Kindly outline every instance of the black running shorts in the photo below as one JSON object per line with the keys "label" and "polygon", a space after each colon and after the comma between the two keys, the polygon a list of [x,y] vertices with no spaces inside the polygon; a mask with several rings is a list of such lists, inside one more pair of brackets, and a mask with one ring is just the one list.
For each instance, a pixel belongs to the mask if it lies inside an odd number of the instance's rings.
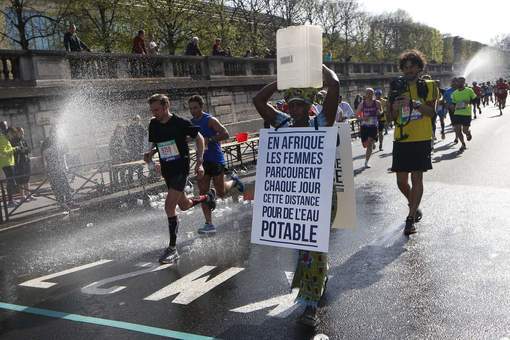
{"label": "black running shorts", "polygon": [[393,153],[392,172],[407,172],[420,171],[425,172],[428,170],[432,169],[431,154],[431,140],[426,141],[412,142],[393,142]]}
{"label": "black running shorts", "polygon": [[467,126],[469,127],[471,123],[471,116],[456,115],[452,115],[452,125],[458,125]]}
{"label": "black running shorts", "polygon": [[220,163],[205,161],[204,161],[203,165],[204,169],[204,173],[209,176],[214,177],[221,175],[224,173],[224,165]]}
{"label": "black running shorts", "polygon": [[169,174],[162,173],[162,175],[164,179],[168,189],[173,189],[177,191],[184,192],[185,187],[187,183],[188,176],[189,175],[185,173],[177,174],[173,174],[169,175]]}
{"label": "black running shorts", "polygon": [[376,141],[377,141],[378,137],[378,127],[374,126],[361,126],[360,129],[360,134],[361,140],[363,143],[367,141],[369,137]]}

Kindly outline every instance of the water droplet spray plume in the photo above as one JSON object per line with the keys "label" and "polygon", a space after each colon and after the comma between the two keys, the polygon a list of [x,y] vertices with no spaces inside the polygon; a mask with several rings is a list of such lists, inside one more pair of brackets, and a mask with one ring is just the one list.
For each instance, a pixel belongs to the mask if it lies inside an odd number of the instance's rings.
{"label": "water droplet spray plume", "polygon": [[504,77],[509,73],[508,63],[504,55],[499,51],[493,48],[485,47],[479,51],[470,59],[462,73],[468,83],[475,81],[481,81],[483,82],[488,80],[492,81],[500,77]]}
{"label": "water droplet spray plume", "polygon": [[148,120],[146,100],[126,101],[121,98],[123,95],[122,91],[112,91],[108,88],[97,88],[92,82],[70,92],[62,103],[55,121],[52,122],[56,130],[57,141],[67,146],[72,157],[79,164],[85,164],[109,159],[109,142],[116,125],[121,124],[124,128],[131,121],[128,121],[138,113],[144,120]]}

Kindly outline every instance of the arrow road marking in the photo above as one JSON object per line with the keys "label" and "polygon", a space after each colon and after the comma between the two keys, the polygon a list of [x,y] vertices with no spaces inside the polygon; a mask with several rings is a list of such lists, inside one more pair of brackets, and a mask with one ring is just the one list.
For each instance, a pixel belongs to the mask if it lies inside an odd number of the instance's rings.
{"label": "arrow road marking", "polygon": [[[291,290],[291,293],[275,297],[261,301],[253,303],[240,307],[230,310],[231,312],[244,313],[249,313],[271,307],[274,307],[266,316],[281,318],[285,318],[294,312],[300,305],[295,301],[299,292],[298,288]],[[293,272],[285,272],[286,278],[291,285],[294,274]]]}
{"label": "arrow road marking", "polygon": [[88,264],[71,268],[63,271],[48,275],[33,279],[19,284],[21,286],[29,287],[46,289],[52,287],[58,283],[47,282],[43,282],[58,277],[76,272],[97,266],[113,261],[114,260],[101,260]]}
{"label": "arrow road marking", "polygon": [[171,302],[178,304],[182,304],[187,305],[193,301],[240,272],[244,270],[244,268],[233,267],[225,271],[209,280],[209,275],[203,276],[215,268],[215,266],[203,266],[197,270],[170,284],[147,297],[143,300],[158,301],[177,294],[179,295]]}
{"label": "arrow road marking", "polygon": [[116,293],[125,289],[127,286],[115,286],[108,288],[101,288],[101,286],[117,281],[134,277],[142,275],[147,273],[154,272],[165,269],[173,265],[174,264],[165,264],[163,265],[147,263],[144,263],[136,265],[145,269],[140,270],[104,279],[90,284],[82,288],[81,290],[83,293],[97,295],[104,295]]}

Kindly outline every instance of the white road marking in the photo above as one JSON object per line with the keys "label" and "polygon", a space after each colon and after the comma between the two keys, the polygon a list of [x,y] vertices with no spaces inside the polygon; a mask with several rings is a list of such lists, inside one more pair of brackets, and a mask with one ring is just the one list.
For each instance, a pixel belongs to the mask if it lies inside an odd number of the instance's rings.
{"label": "white road marking", "polygon": [[230,310],[231,312],[244,313],[249,313],[268,308],[273,307],[267,315],[271,317],[285,318],[291,314],[299,305],[296,301],[297,296],[299,292],[299,288],[294,288],[291,293],[275,297],[265,300],[253,303],[240,307]]}
{"label": "white road marking", "polygon": [[[261,301],[253,303],[240,307],[230,310],[231,312],[244,313],[249,313],[264,309],[271,307],[275,307],[270,310],[267,316],[281,318],[285,318],[290,315],[293,311],[299,307],[299,305],[296,301],[299,289],[295,288],[297,289],[293,289],[291,293],[275,297]],[[285,272],[286,278],[291,285],[294,274],[293,272]]]}
{"label": "white road marking", "polygon": [[285,274],[287,279],[289,283],[289,285],[292,285],[292,281],[294,276],[294,272],[291,272],[285,271]]}
{"label": "white road marking", "polygon": [[33,279],[29,280],[19,284],[21,286],[29,287],[46,289],[56,285],[56,283],[48,282],[43,282],[48,280],[65,275],[77,272],[86,269],[101,265],[110,262],[114,260],[101,260],[88,264],[71,268],[63,271],[48,275]]}
{"label": "white road marking", "polygon": [[125,286],[113,286],[109,288],[101,288],[101,286],[117,281],[134,277],[142,275],[147,273],[154,272],[165,269],[173,265],[174,264],[165,264],[163,265],[147,263],[143,263],[136,266],[146,268],[141,270],[135,271],[128,273],[119,275],[101,280],[90,284],[82,288],[81,290],[83,293],[95,295],[102,295],[113,294],[121,291],[128,287]]}
{"label": "white road marking", "polygon": [[143,300],[158,301],[176,294],[179,295],[172,301],[173,303],[186,305],[198,298],[235,275],[244,270],[244,268],[233,267],[225,271],[208,281],[210,275],[202,276],[216,268],[215,266],[203,266],[197,270],[170,284],[145,298]]}

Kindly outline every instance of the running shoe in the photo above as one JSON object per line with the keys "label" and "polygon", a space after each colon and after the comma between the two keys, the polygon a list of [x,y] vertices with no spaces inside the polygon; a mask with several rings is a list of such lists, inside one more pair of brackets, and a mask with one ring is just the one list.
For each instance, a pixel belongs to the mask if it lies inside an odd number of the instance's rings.
{"label": "running shoe", "polygon": [[471,141],[472,137],[471,133],[469,130],[467,134],[466,132],[467,141]]}
{"label": "running shoe", "polygon": [[416,228],[414,224],[415,222],[414,218],[412,216],[408,216],[405,223],[404,234],[405,235],[410,235],[416,233]]}
{"label": "running shoe", "polygon": [[369,162],[367,160],[365,163],[365,168],[371,168],[371,166]]}
{"label": "running shoe", "polygon": [[234,187],[236,187],[240,193],[244,193],[244,189],[245,189],[244,185],[240,179],[236,174],[232,173],[230,176],[231,178],[234,182]]}
{"label": "running shoe", "polygon": [[159,262],[162,264],[169,264],[175,262],[179,257],[179,255],[175,247],[167,247],[164,252],[159,259]]}
{"label": "running shoe", "polygon": [[198,233],[201,234],[207,234],[216,233],[216,228],[213,224],[207,223],[205,223],[204,226],[198,229]]}
{"label": "running shoe", "polygon": [[216,207],[216,190],[213,188],[211,188],[207,193],[207,199],[204,203],[208,206],[211,211],[215,209]]}
{"label": "running shoe", "polygon": [[419,209],[417,209],[415,218],[415,222],[419,222],[422,219],[423,215],[422,211]]}

